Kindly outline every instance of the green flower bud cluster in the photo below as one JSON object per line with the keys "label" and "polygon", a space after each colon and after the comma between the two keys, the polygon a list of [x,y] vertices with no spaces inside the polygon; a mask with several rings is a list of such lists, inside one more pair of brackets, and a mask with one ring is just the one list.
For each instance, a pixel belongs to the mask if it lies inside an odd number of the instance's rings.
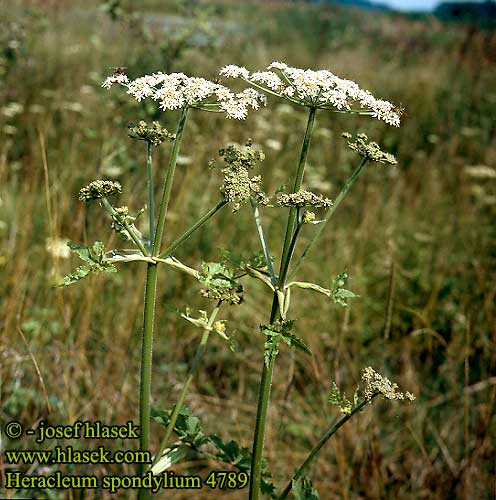
{"label": "green flower bud cluster", "polygon": [[219,154],[224,160],[227,166],[221,170],[225,178],[220,190],[225,199],[231,203],[235,212],[253,196],[259,204],[266,205],[269,203],[269,199],[261,187],[262,179],[260,175],[250,178],[249,171],[259,162],[263,161],[265,157],[263,151],[254,149],[250,140],[243,146],[232,144],[220,150]]}
{"label": "green flower bud cluster", "polygon": [[161,126],[159,122],[155,121],[149,126],[145,121],[141,120],[137,125],[130,124],[128,128],[129,132],[128,134],[131,138],[145,141],[155,146],[159,146],[163,141],[171,141],[175,139],[175,135],[171,133],[165,128]]}
{"label": "green flower bud cluster", "polygon": [[303,216],[302,221],[304,224],[308,224],[315,221],[316,217],[315,213],[310,211],[305,211],[304,215]]}
{"label": "green flower bud cluster", "polygon": [[103,180],[95,180],[86,186],[80,189],[79,194],[79,200],[86,202],[103,198],[117,194],[119,194],[123,191],[120,183],[115,181]]}
{"label": "green flower bud cluster", "polygon": [[126,223],[134,230],[137,235],[141,238],[141,234],[134,224],[137,218],[143,213],[143,209],[135,216],[129,214],[129,210],[127,206],[122,206],[114,209],[114,213],[111,215],[112,219],[111,228],[119,234],[126,240],[131,240],[129,233],[125,227],[124,223]]}
{"label": "green flower bud cluster", "polygon": [[[277,193],[277,205],[287,207],[295,206],[299,208],[310,206],[318,208],[330,208],[334,203],[329,199],[306,190],[301,190],[297,192],[289,194],[285,193]],[[306,221],[310,223],[310,220]]]}
{"label": "green flower bud cluster", "polygon": [[256,166],[257,162],[262,162],[265,158],[265,153],[261,150],[257,150],[253,148],[251,139],[249,139],[245,145],[241,146],[237,144],[231,144],[226,147],[219,150],[219,155],[223,158],[226,163],[232,167],[243,167],[247,169],[250,169]]}
{"label": "green flower bud cluster", "polygon": [[362,133],[357,134],[355,140],[352,142],[352,134],[346,132],[341,135],[348,140],[348,146],[351,150],[356,152],[361,156],[371,161],[395,165],[397,164],[397,160],[392,154],[382,151],[376,142],[368,142],[368,137],[366,134]]}
{"label": "green flower bud cluster", "polygon": [[242,285],[238,285],[237,287],[233,288],[220,288],[214,287],[203,289],[201,291],[202,295],[206,298],[225,302],[231,305],[239,305],[243,300],[242,293],[243,295],[243,289]]}
{"label": "green flower bud cluster", "polygon": [[370,367],[368,367],[363,370],[362,379],[365,385],[363,393],[366,400],[371,400],[373,396],[380,394],[387,399],[394,400],[403,400],[407,399],[411,401],[415,400],[415,396],[408,392],[404,393],[399,390],[398,384],[392,382],[387,378],[382,376]]}

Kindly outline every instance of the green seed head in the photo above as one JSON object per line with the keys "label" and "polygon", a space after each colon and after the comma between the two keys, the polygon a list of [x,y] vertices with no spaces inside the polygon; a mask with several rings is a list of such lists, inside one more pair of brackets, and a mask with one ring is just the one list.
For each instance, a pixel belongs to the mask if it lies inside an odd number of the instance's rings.
{"label": "green seed head", "polygon": [[122,188],[120,183],[118,182],[106,180],[95,180],[86,186],[80,189],[79,194],[79,199],[82,201],[87,202],[118,194],[122,192]]}
{"label": "green seed head", "polygon": [[232,144],[220,150],[219,154],[228,165],[221,170],[225,178],[220,190],[224,198],[232,204],[233,212],[235,212],[253,196],[259,204],[267,205],[269,201],[261,186],[262,180],[261,175],[250,178],[248,170],[252,168],[265,157],[263,151],[254,149],[250,140],[243,147],[236,144]]}
{"label": "green seed head", "polygon": [[320,195],[305,190],[301,190],[297,192],[288,194],[284,193],[279,193],[277,196],[277,205],[287,207],[295,206],[299,208],[310,206],[318,208],[329,208],[333,204],[331,200]]}
{"label": "green seed head", "polygon": [[352,142],[352,135],[346,132],[341,135],[348,140],[348,146],[351,150],[356,152],[361,156],[371,161],[396,165],[398,160],[391,154],[383,151],[376,142],[368,142],[368,137],[366,134],[362,133],[357,134],[355,140]]}
{"label": "green seed head", "polygon": [[171,133],[165,128],[161,126],[159,122],[155,121],[150,125],[149,125],[143,120],[136,125],[129,125],[129,137],[139,140],[145,141],[155,146],[159,146],[163,141],[171,141],[175,139],[175,135]]}

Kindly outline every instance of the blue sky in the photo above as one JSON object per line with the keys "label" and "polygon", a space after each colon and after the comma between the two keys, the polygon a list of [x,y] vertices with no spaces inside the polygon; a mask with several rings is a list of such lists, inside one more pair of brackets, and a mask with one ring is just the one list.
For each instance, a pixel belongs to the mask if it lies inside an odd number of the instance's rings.
{"label": "blue sky", "polygon": [[391,6],[400,10],[430,10],[434,8],[441,0],[372,0],[373,2],[378,3],[383,3]]}
{"label": "blue sky", "polygon": [[[381,3],[389,5],[399,10],[430,10],[436,7],[443,0],[370,0],[374,3]],[[467,0],[476,2],[481,0]]]}

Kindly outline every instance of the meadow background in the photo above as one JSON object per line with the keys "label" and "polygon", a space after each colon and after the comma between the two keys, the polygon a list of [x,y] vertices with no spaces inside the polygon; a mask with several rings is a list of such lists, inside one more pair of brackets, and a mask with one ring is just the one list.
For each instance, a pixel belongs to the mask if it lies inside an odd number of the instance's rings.
{"label": "meadow background", "polygon": [[[374,12],[346,7],[304,5],[288,2],[145,2],[47,1],[11,0],[0,4],[0,423],[18,419],[28,427],[44,419],[55,425],[99,419],[110,425],[137,418],[141,308],[144,265],[123,266],[117,275],[99,276],[65,289],[52,288],[78,263],[61,252],[58,240],[89,243],[102,238],[107,248],[120,244],[101,209],[77,201],[78,188],[97,177],[121,180],[125,193],[121,198],[135,211],[146,203],[145,146],[127,138],[127,123],[155,119],[173,129],[176,115],[160,113],[153,107],[132,102],[122,89],[103,90],[99,85],[115,66],[126,66],[130,77],[161,70],[215,78],[220,67],[232,63],[258,70],[276,59],[301,68],[326,68],[406,108],[400,129],[365,118],[319,112],[305,185],[333,198],[356,163],[340,136],[343,131],[363,131],[399,158],[396,169],[370,164],[326,230],[324,239],[303,267],[305,280],[329,286],[334,275],[347,270],[351,289],[360,296],[345,310],[316,295],[294,292],[296,331],[314,351],[313,359],[283,351],[276,366],[265,451],[276,483],[282,485],[337,413],[327,402],[332,381],[352,393],[363,367],[370,365],[418,396],[415,404],[376,403],[340,431],[327,446],[310,474],[323,499],[495,499],[496,303],[496,34],[473,25],[443,23],[433,17]],[[266,190],[273,193],[293,171],[304,132],[306,112],[271,98],[267,107],[238,123],[206,113],[193,113],[183,143],[169,216],[169,241],[217,201],[221,175],[207,165],[225,143],[250,138],[267,152],[263,172]],[[209,430],[250,448],[264,341],[257,327],[272,298],[264,288],[247,281],[244,305],[228,310],[228,330],[236,332],[237,350],[233,354],[219,338],[213,339],[186,403]],[[166,409],[174,402],[199,338],[197,331],[179,317],[178,310],[209,307],[191,280],[165,267],[160,274],[153,379],[154,405]],[[245,208],[235,215],[226,208],[214,222],[204,227],[177,253],[188,264],[219,259],[219,248],[233,248],[246,255],[259,251],[251,210]],[[101,498],[89,492],[16,492],[19,498]],[[280,241],[283,217],[276,210],[263,213],[269,240]],[[203,461],[176,466],[175,471],[205,474],[220,465]],[[133,467],[93,466],[90,473],[133,474]],[[244,498],[244,494],[203,491],[194,498]],[[159,148],[155,167],[164,170],[169,146]],[[29,441],[10,442],[2,435],[2,448],[30,448]],[[56,469],[81,475],[82,465]],[[156,448],[162,435],[156,425],[153,440]],[[135,448],[135,442],[104,444]],[[175,493],[167,498],[193,498]]]}

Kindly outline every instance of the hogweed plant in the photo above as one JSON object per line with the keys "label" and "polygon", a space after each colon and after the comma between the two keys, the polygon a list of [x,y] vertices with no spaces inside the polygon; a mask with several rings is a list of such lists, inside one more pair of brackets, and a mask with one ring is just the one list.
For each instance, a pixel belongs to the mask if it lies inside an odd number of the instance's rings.
{"label": "hogweed plant", "polygon": [[[343,134],[349,148],[360,156],[361,160],[334,200],[303,188],[305,168],[318,111],[367,115],[398,127],[401,115],[391,103],[376,98],[353,82],[339,78],[328,71],[315,71],[292,68],[282,63],[272,63],[266,71],[251,73],[245,68],[232,65],[224,67],[219,74],[227,78],[240,78],[251,86],[240,92],[235,92],[219,83],[178,73],[155,73],[131,81],[121,70],[106,79],[102,86],[109,89],[114,83],[124,87],[129,95],[138,101],[148,99],[157,103],[161,110],[180,112],[176,129],[173,134],[156,122],[149,124],[142,121],[129,127],[129,136],[146,144],[147,206],[133,215],[127,206],[115,206],[111,200],[123,193],[121,183],[107,180],[95,180],[80,190],[79,199],[86,203],[97,201],[109,214],[112,229],[135,248],[131,250],[106,250],[100,240],[88,247],[67,244],[85,262],[65,278],[62,285],[69,285],[95,273],[116,272],[118,264],[141,261],[146,267],[141,355],[140,395],[140,449],[150,451],[150,423],[151,417],[166,429],[149,470],[140,464],[138,475],[160,474],[176,463],[190,458],[192,454],[219,461],[237,469],[244,486],[249,482],[249,499],[256,500],[262,494],[275,498],[285,498],[293,488],[296,498],[314,498],[317,494],[305,475],[307,468],[333,434],[379,395],[389,399],[414,399],[410,393],[402,394],[396,385],[369,368],[363,371],[363,391],[356,390],[351,400],[333,384],[329,402],[338,406],[344,416],[327,430],[283,490],[278,490],[272,482],[263,450],[273,371],[278,354],[283,345],[312,355],[304,340],[295,334],[295,321],[290,318],[292,290],[299,289],[320,293],[338,305],[346,307],[356,295],[345,288],[348,277],[346,271],[337,275],[329,288],[311,282],[294,279],[304,260],[338,207],[368,163],[377,162],[394,165],[397,161],[364,134]],[[167,213],[178,155],[189,113],[193,110],[220,113],[231,119],[243,120],[250,109],[256,110],[266,104],[266,94],[278,97],[308,109],[308,120],[290,192],[279,192],[271,196],[264,191],[260,174],[252,174],[264,162],[264,154],[249,141],[244,145],[230,144],[219,150],[220,161],[212,163],[222,176],[219,201],[181,235],[172,240],[166,231]],[[218,436],[205,434],[198,420],[184,405],[188,390],[198,370],[210,336],[214,334],[234,348],[225,321],[218,319],[220,310],[227,306],[237,306],[244,300],[243,277],[261,281],[273,296],[268,322],[260,325],[264,348],[262,370],[252,452]],[[210,311],[202,310],[195,314],[186,306],[181,317],[202,332],[199,344],[175,405],[168,411],[151,408],[152,355],[159,264],[185,273],[199,283],[201,295],[214,303]],[[175,253],[187,239],[227,205],[234,213],[246,207],[251,210],[261,249],[260,253],[250,258],[239,257],[234,251],[224,251],[221,262],[204,262],[196,269],[178,259]],[[288,210],[288,217],[277,273],[262,222],[262,211],[266,210]],[[168,164],[162,179],[161,197],[155,209],[155,181],[160,171],[154,171],[153,148],[171,142]],[[300,256],[291,266],[300,234],[317,226]],[[149,235],[144,235],[139,229],[139,218],[146,209],[148,215]],[[150,492],[141,488],[137,494],[140,499],[149,498]]]}
{"label": "hogweed plant", "polygon": [[[308,108],[308,118],[299,158],[290,193],[282,193],[277,196],[277,205],[289,210],[279,267],[278,276],[272,271],[265,282],[274,295],[268,325],[261,325],[261,331],[266,336],[264,360],[260,386],[251,465],[250,500],[259,499],[262,484],[263,452],[266,423],[274,365],[281,342],[307,352],[304,342],[292,333],[294,321],[288,319],[291,297],[291,289],[295,287],[307,289],[323,294],[338,304],[346,305],[346,300],[355,296],[352,292],[345,289],[347,274],[343,273],[336,278],[330,290],[313,283],[288,280],[292,260],[298,238],[305,224],[320,222],[320,226],[297,261],[291,273],[292,278],[301,265],[303,260],[346,195],[369,162],[397,163],[393,156],[382,151],[376,143],[368,142],[368,137],[361,133],[353,140],[350,134],[345,134],[350,148],[363,158],[334,201],[302,189],[306,164],[318,110],[337,113],[347,113],[370,116],[393,126],[400,126],[400,113],[392,103],[376,98],[368,91],[362,89],[354,82],[340,78],[326,70],[317,71],[294,68],[280,62],[273,62],[263,71],[251,72],[243,67],[228,65],[219,73],[226,78],[239,78],[259,91],[288,101],[294,105]],[[346,405],[347,414],[344,423],[373,399],[366,396],[360,404],[355,397],[355,403]],[[265,256],[270,255],[260,222],[259,213],[253,211]],[[325,210],[325,218],[319,222],[315,220],[314,208]],[[311,453],[307,461],[293,480],[298,481],[301,472],[317,453],[319,448]],[[339,423],[335,429],[325,434],[321,441],[325,442],[340,427]],[[279,498],[285,498],[291,488],[290,484]],[[267,269],[273,269],[268,256]]]}

